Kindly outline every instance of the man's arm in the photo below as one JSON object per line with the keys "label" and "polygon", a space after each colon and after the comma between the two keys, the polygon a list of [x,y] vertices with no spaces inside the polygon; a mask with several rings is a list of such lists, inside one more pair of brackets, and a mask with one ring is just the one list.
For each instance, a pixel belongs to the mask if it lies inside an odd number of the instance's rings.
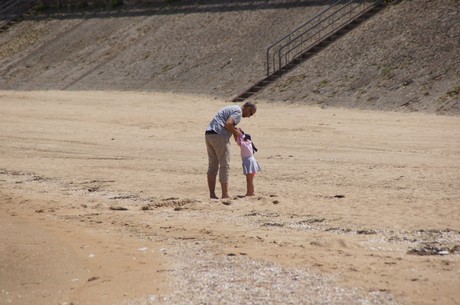
{"label": "man's arm", "polygon": [[231,117],[229,117],[226,122],[225,127],[226,129],[232,133],[235,139],[237,139],[240,134],[240,132],[239,130],[235,128],[235,122],[233,118]]}

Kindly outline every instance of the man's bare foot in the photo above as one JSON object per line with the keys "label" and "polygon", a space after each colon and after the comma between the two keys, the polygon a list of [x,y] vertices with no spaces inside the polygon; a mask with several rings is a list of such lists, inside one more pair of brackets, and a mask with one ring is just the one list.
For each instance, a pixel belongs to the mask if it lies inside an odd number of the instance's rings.
{"label": "man's bare foot", "polygon": [[245,194],[245,196],[253,196],[257,195],[254,193],[250,193],[252,194]]}
{"label": "man's bare foot", "polygon": [[210,198],[213,199],[218,199],[218,197],[214,194],[210,194]]}

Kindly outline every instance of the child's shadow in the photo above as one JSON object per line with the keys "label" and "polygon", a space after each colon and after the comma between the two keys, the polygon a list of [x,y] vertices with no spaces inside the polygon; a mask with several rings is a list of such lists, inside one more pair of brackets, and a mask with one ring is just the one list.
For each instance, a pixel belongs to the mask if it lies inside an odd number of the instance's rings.
{"label": "child's shadow", "polygon": [[255,195],[238,195],[236,196],[232,199],[237,199],[248,198],[255,197]]}

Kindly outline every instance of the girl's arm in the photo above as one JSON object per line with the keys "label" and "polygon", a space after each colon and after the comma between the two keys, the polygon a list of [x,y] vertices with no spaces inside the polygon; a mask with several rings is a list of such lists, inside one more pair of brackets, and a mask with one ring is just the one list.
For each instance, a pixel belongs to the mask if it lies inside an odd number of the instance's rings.
{"label": "girl's arm", "polygon": [[241,146],[241,144],[243,140],[243,135],[241,132],[240,135],[237,137],[235,137],[235,141],[236,141],[238,146]]}

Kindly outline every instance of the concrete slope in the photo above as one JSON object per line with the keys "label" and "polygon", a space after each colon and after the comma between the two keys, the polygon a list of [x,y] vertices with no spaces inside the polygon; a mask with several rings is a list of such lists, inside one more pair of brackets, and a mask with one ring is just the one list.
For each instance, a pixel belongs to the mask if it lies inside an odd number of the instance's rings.
{"label": "concrete slope", "polygon": [[[228,99],[246,89],[265,76],[265,49],[274,41],[316,14],[330,1],[244,1],[216,0],[203,4],[193,1],[178,1],[160,6],[132,6],[110,11],[75,11],[41,12],[10,28],[0,35],[0,90],[37,90],[48,89],[71,90],[121,90],[166,91],[205,95],[218,98]],[[421,111],[451,114],[459,114],[460,78],[460,14],[457,0],[418,0],[391,4],[374,18],[348,34],[253,98],[266,100],[298,102],[325,106],[356,107],[369,109]]]}

